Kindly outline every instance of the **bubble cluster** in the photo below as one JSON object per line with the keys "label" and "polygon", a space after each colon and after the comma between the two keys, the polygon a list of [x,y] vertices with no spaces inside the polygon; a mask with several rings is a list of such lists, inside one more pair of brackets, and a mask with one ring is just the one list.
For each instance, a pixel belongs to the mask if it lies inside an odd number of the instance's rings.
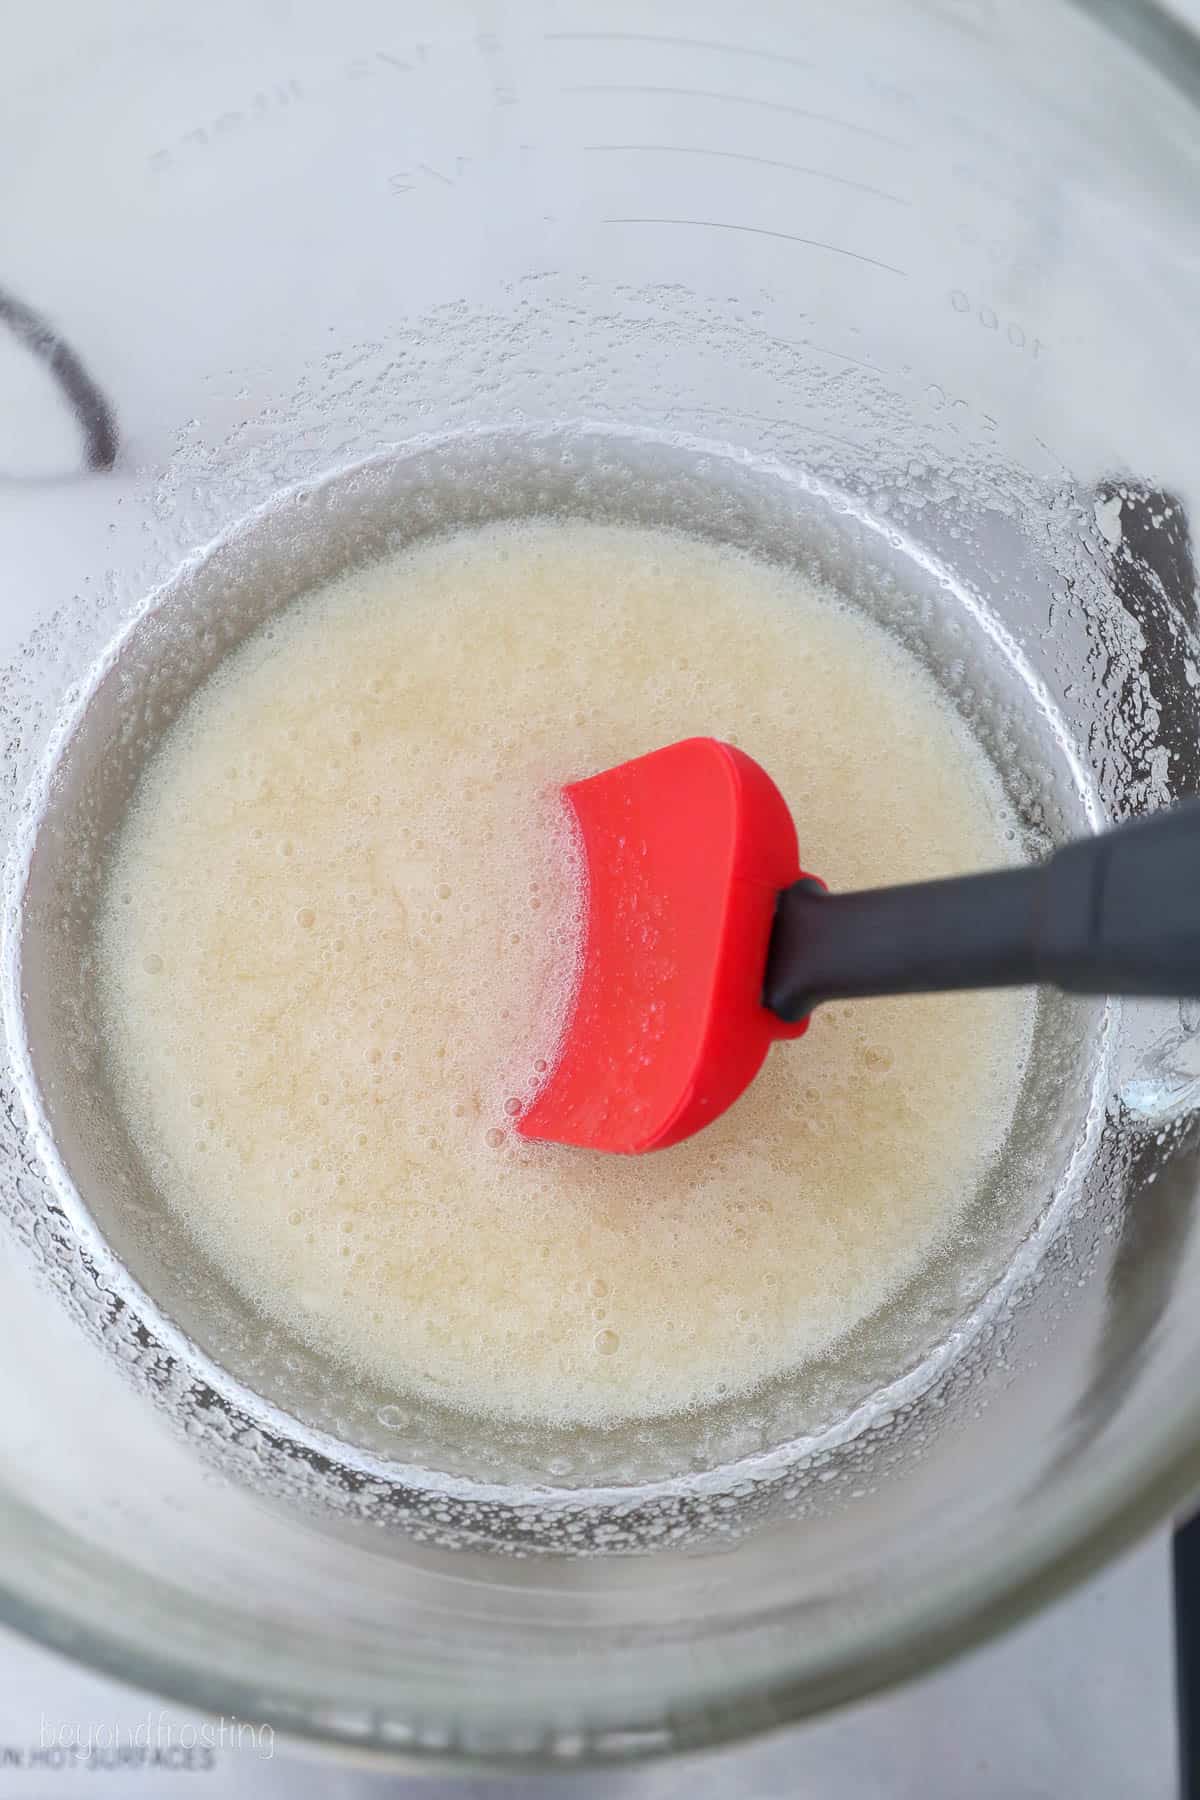
{"label": "bubble cluster", "polygon": [[100,925],[101,999],[117,1093],[162,1190],[209,1254],[260,1308],[321,1351],[393,1390],[487,1414],[597,1426],[699,1407],[743,1392],[825,1350],[882,1304],[945,1243],[1007,1129],[1028,1043],[1029,1007],[1020,995],[946,996],[822,1008],[804,1043],[777,1046],[750,1092],[694,1141],[642,1159],[600,1158],[524,1140],[519,1115],[552,1072],[577,981],[586,874],[558,785],[697,731],[738,740],[772,772],[793,806],[805,861],[838,888],[945,875],[1011,858],[1012,819],[958,718],[886,637],[800,578],[730,550],[647,531],[534,525],[497,527],[423,546],[302,600],[229,658],[164,739],[122,832]]}

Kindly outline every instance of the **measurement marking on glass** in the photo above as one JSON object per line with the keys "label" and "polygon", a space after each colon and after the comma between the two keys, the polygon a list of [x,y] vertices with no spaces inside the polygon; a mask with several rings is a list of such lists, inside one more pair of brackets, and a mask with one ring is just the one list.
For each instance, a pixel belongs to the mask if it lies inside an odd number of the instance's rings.
{"label": "measurement marking on glass", "polygon": [[682,226],[740,232],[757,235],[819,249],[854,260],[901,277],[907,277],[906,270],[856,251],[825,241],[740,223],[700,219],[659,217],[614,217],[603,218],[600,223],[620,225]]}
{"label": "measurement marking on glass", "polygon": [[701,405],[682,409],[693,416],[736,420],[802,432],[807,438],[818,438],[840,445],[861,455],[863,444],[823,428],[811,426],[794,418],[770,416],[744,410]]}
{"label": "measurement marking on glass", "polygon": [[589,152],[631,152],[705,156],[787,171],[820,179],[869,194],[902,206],[911,206],[911,200],[898,194],[818,168],[750,154],[700,146],[657,144],[585,144],[582,149]]}
{"label": "measurement marking on glass", "polygon": [[1033,440],[1046,455],[1056,466],[1059,471],[1070,479],[1074,479],[1074,472],[1058,453],[1051,448],[1039,435],[1033,433]]}
{"label": "measurement marking on glass", "polygon": [[877,375],[888,376],[889,370],[879,364],[867,361],[831,347],[821,345],[806,339],[793,339],[758,329],[755,334],[767,342],[788,348],[795,348],[837,359]]}
{"label": "measurement marking on glass", "polygon": [[675,86],[607,83],[566,84],[561,91],[566,94],[603,94],[622,95],[641,94],[650,96],[696,98],[737,105],[744,105],[838,127],[898,150],[909,151],[912,145],[859,123],[805,108],[756,96]]}
{"label": "measurement marking on glass", "polygon": [[743,45],[662,34],[612,31],[551,31],[543,34],[545,41],[576,42],[624,42],[661,45],[667,47],[697,49],[764,60],[776,64],[807,69],[815,67],[810,59],[784,55],[772,50]]}
{"label": "measurement marking on glass", "polygon": [[389,190],[397,196],[420,191],[426,184],[416,179],[421,176],[438,184],[454,188],[461,179],[471,160],[468,156],[459,155],[454,158],[454,174],[449,174],[424,162],[419,163],[412,167],[397,171],[388,177]]}
{"label": "measurement marking on glass", "polygon": [[775,339],[776,342],[788,344],[840,360],[859,368],[877,374],[887,374],[886,370],[877,365],[826,346],[800,340]]}

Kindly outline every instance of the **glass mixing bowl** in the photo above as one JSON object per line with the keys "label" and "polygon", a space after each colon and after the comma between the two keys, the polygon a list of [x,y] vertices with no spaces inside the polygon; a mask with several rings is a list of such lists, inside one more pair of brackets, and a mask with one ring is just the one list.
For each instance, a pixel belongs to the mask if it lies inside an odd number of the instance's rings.
{"label": "glass mixing bowl", "polygon": [[205,9],[50,3],[12,16],[0,88],[6,223],[0,263],[0,698],[5,842],[0,1304],[0,1616],[53,1646],[189,1703],[346,1747],[521,1765],[617,1760],[712,1742],[800,1716],[915,1672],[1059,1591],[1200,1483],[1200,1244],[1196,1236],[1200,1007],[1047,1001],[1002,1187],[973,1205],[967,1259],[940,1266],[826,1366],[706,1421],[590,1438],[487,1431],[356,1388],[250,1318],[163,1211],[109,1103],[91,1008],[91,916],[112,829],[153,739],[229,646],[302,587],[355,559],[450,524],[536,511],[680,525],[824,572],[926,661],[1004,775],[1030,853],[1092,823],[1154,807],[1200,786],[1200,657],[1188,521],[1196,504],[1200,52],[1153,7],[1040,0],[852,0],[826,5],[460,0],[216,0]]}

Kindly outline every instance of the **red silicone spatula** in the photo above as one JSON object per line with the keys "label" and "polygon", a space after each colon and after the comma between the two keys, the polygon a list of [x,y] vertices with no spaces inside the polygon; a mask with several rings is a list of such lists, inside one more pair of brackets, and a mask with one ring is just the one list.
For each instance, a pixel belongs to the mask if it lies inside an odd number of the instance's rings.
{"label": "red silicone spatula", "polygon": [[671,1145],[703,1128],[727,1108],[753,1079],[773,1039],[800,1036],[821,1000],[1043,983],[1077,992],[1200,996],[1200,801],[1067,846],[1044,863],[944,881],[834,895],[800,869],[796,832],[784,799],[766,772],[744,752],[711,738],[694,737],[564,788],[582,835],[588,886],[582,973],[560,1057],[516,1128],[525,1136],[596,1149],[634,1154]]}

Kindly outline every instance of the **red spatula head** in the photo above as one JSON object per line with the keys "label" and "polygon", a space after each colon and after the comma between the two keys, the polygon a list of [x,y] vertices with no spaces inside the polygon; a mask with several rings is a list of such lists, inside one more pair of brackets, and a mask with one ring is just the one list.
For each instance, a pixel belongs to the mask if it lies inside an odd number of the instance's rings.
{"label": "red spatula head", "polygon": [[778,892],[800,878],[796,833],[785,802],[766,772],[746,754],[713,738],[679,742],[564,789],[582,835],[588,885],[582,969],[575,1004],[559,1057],[544,1086],[516,1125],[521,1135],[599,1150],[634,1154],[668,1146],[702,1129],[733,1102],[757,1073],[773,1038],[801,1036],[808,1021],[788,1025],[761,1004],[761,990]]}

